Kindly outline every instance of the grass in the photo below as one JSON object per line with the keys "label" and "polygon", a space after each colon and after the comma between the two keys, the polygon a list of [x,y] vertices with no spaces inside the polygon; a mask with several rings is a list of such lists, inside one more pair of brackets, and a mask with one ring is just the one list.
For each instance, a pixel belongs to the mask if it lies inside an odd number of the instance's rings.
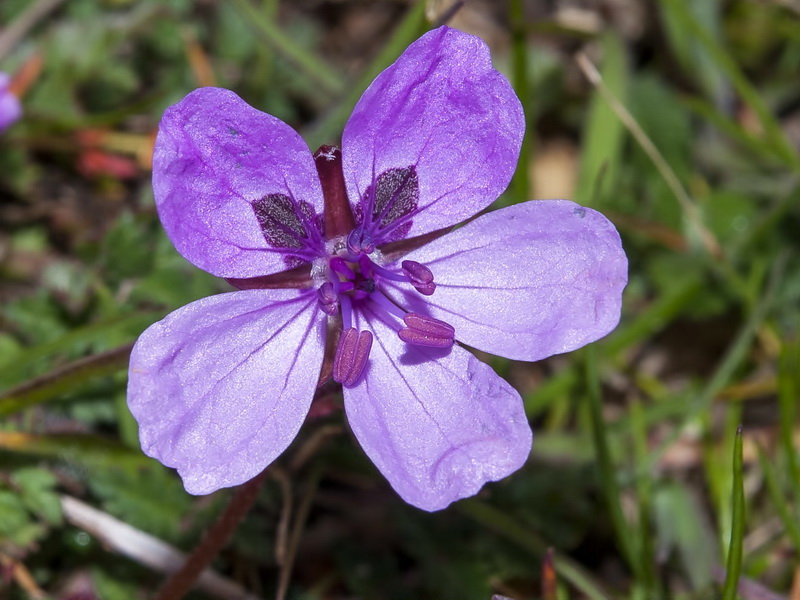
{"label": "grass", "polygon": [[[551,12],[538,3],[512,0],[507,4],[466,3],[450,21],[492,41],[493,59],[524,100],[528,129],[517,175],[500,204],[512,204],[547,189],[602,211],[617,225],[631,263],[622,319],[616,331],[586,349],[532,364],[496,359],[490,364],[519,389],[534,430],[534,451],[523,470],[440,513],[428,514],[407,506],[394,495],[334,414],[307,428],[268,477],[253,508],[213,567],[256,598],[383,598],[489,599],[494,592],[516,599],[590,598],[689,600],[785,597],[800,587],[800,481],[798,395],[800,388],[800,141],[798,16],[788,2],[687,3],[679,0],[633,3],[641,18],[628,21],[622,13]],[[22,16],[31,2],[11,0],[0,3],[0,45],[4,72],[25,74],[21,94],[26,115],[0,137],[0,560],[0,597],[71,599],[77,581],[98,598],[131,599],[154,594],[164,574],[108,549],[101,536],[62,510],[61,497],[69,495],[175,548],[189,553],[232,495],[226,489],[206,498],[188,496],[174,473],[142,455],[125,400],[127,349],[145,327],[181,305],[228,287],[189,265],[173,249],[158,223],[149,182],[152,138],[163,110],[200,84],[215,82],[301,131],[312,146],[336,142],[352,108],[369,82],[437,19],[436,2],[310,3],[245,0],[200,3],[141,0],[41,2],[35,21]],[[549,577],[548,549],[552,549],[555,587]],[[216,597],[207,587],[191,597]]]}

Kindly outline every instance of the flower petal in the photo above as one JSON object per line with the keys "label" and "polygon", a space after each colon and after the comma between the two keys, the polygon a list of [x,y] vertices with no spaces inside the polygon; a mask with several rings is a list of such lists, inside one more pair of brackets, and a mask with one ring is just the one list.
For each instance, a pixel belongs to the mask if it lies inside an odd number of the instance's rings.
{"label": "flower petal", "polygon": [[144,452],[170,467],[177,468],[189,493],[203,494],[249,480],[273,461],[292,442],[310,407],[323,357],[325,320],[317,318],[316,294],[291,290],[246,290],[208,297],[185,306],[148,328],[137,341],[131,357],[128,390],[128,406],[139,424],[140,441]]}
{"label": "flower petal", "polygon": [[278,272],[311,260],[324,246],[319,226],[323,205],[322,192],[312,156],[306,144],[294,130],[277,118],[254,109],[230,91],[217,88],[199,88],[166,111],[160,124],[153,159],[153,184],[156,203],[163,225],[179,252],[193,264],[217,276],[236,278],[256,277]]}
{"label": "flower petal", "polygon": [[365,374],[356,386],[344,389],[345,408],[351,428],[366,453],[405,501],[422,509],[432,511],[444,508],[453,501],[476,494],[486,482],[499,480],[520,468],[529,455],[532,436],[519,394],[490,368],[458,345],[445,353],[441,350],[411,346],[401,341],[394,330],[382,319],[390,316],[359,312],[359,329],[371,329],[375,339]]}
{"label": "flower petal", "polygon": [[578,348],[607,334],[617,325],[620,317],[622,291],[627,281],[627,260],[615,227],[600,213],[565,200],[527,202],[492,212],[410,253],[403,258],[421,263],[433,272],[436,290],[432,296],[422,298],[415,291],[393,286],[392,297],[405,308],[445,321],[454,326],[456,339],[478,349],[512,359],[533,361]]}
{"label": "flower petal", "polygon": [[19,99],[8,89],[11,81],[10,76],[0,71],[0,133],[19,119],[22,113],[22,108]]}
{"label": "flower petal", "polygon": [[[384,219],[376,218],[379,230],[390,224],[393,229],[404,226],[406,235],[418,235],[460,222],[492,203],[507,186],[515,169],[525,125],[522,107],[507,80],[493,68],[487,46],[480,38],[446,27],[441,27],[424,35],[404,52],[395,63],[380,74],[361,97],[343,132],[343,167],[350,200],[355,203],[369,190],[394,198],[393,205],[383,207]],[[365,205],[355,211],[370,219],[373,212]],[[385,222],[387,216],[394,217],[395,224]],[[383,237],[375,243],[383,243],[392,239]],[[418,198],[414,188],[418,184]]]}

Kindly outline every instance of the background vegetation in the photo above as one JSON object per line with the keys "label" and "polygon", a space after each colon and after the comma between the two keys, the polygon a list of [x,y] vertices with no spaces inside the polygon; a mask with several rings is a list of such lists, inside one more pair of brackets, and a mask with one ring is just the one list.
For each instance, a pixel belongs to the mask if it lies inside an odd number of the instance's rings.
{"label": "background vegetation", "polygon": [[[449,24],[483,36],[526,104],[529,132],[517,177],[499,203],[563,196],[602,210],[618,226],[631,262],[622,321],[617,331],[590,348],[530,365],[485,357],[522,392],[535,433],[533,454],[523,471],[440,513],[426,514],[400,501],[353,441],[340,412],[314,421],[268,474],[253,508],[213,566],[223,580],[206,581],[192,597],[274,597],[277,589],[293,598],[488,600],[493,592],[515,598],[733,599],[737,593],[744,600],[800,599],[800,469],[799,465],[800,315],[800,7],[795,0],[485,0],[471,0],[449,18]],[[148,174],[154,132],[163,109],[199,85],[222,85],[300,130],[312,147],[336,141],[351,108],[372,77],[445,13],[449,1],[202,0],[3,0],[0,5],[0,69],[14,75],[26,115],[0,137],[0,420],[0,598],[144,599],[159,587],[170,564],[159,542],[189,553],[234,493],[230,489],[199,499],[186,494],[174,473],[142,455],[125,400],[127,352],[141,330],[171,310],[228,287],[179,258],[157,221]]]}

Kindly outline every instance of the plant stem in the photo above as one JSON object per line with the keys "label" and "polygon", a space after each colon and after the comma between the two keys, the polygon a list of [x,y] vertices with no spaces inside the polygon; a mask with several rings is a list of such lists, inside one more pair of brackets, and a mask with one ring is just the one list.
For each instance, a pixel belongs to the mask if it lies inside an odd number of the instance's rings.
{"label": "plant stem", "polygon": [[229,540],[237,526],[251,509],[257,498],[262,482],[267,473],[266,469],[258,475],[239,487],[228,505],[215,522],[181,568],[172,575],[157,593],[155,600],[178,600],[184,597],[207,567]]}

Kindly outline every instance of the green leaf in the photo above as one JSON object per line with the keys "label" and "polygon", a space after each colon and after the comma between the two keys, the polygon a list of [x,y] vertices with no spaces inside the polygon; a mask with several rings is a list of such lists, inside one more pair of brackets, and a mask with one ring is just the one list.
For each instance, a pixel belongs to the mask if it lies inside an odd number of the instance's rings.
{"label": "green leaf", "polygon": [[12,483],[20,490],[20,498],[29,511],[38,516],[50,525],[60,525],[63,521],[60,501],[55,489],[57,482],[56,478],[50,471],[34,467],[17,469],[11,476]]}

